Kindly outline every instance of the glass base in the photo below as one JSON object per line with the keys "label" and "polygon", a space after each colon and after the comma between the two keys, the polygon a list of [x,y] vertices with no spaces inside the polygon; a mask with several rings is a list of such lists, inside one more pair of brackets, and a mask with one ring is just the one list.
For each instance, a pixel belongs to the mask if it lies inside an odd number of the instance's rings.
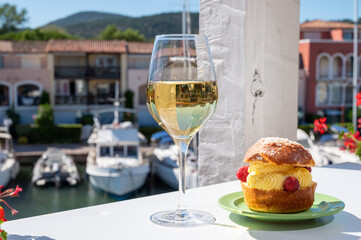
{"label": "glass base", "polygon": [[174,211],[164,211],[156,213],[152,215],[151,214],[150,220],[154,223],[162,226],[175,227],[194,227],[206,225],[213,223],[215,221],[215,217],[209,213],[197,210],[178,210]]}

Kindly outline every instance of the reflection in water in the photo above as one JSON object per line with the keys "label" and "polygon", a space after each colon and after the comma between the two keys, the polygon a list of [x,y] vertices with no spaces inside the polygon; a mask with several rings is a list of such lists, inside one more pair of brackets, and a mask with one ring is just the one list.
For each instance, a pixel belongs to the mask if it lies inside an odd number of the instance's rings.
{"label": "reflection in water", "polygon": [[[14,216],[11,215],[11,211],[4,206],[6,217],[9,220],[13,220],[28,217],[51,213],[90,206],[114,202],[118,200],[103,192],[98,191],[94,189],[86,178],[85,169],[85,165],[78,166],[78,167],[82,180],[82,181],[77,187],[71,187],[65,186],[58,189],[52,186],[43,187],[43,188],[36,187],[30,182],[31,178],[32,166],[21,166],[20,172],[16,179],[11,182],[7,187],[14,187],[19,184],[23,189],[19,197],[13,198],[8,198],[7,202],[13,207],[20,212]],[[174,191],[155,179],[152,189],[147,185],[133,196],[132,198],[150,195],[150,193],[155,194]],[[38,238],[42,240],[47,238]]]}

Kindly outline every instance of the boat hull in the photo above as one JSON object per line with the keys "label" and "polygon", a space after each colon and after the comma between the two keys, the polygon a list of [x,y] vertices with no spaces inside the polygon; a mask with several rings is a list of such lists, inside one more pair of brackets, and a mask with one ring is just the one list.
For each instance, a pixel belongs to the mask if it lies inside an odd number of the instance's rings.
{"label": "boat hull", "polygon": [[[156,174],[165,184],[174,189],[178,189],[179,187],[179,168],[173,168],[164,164],[159,161],[155,161],[157,162],[154,162],[155,172]],[[185,174],[186,186],[187,189],[192,188],[196,188],[198,185],[198,176],[196,172],[194,173],[188,173],[188,172]]]}
{"label": "boat hull", "polygon": [[104,168],[96,166],[97,165],[88,164],[86,168],[86,172],[89,177],[90,182],[95,188],[114,195],[121,196],[128,194],[142,187],[144,184],[150,171],[149,164],[134,167],[120,168]]}
{"label": "boat hull", "polygon": [[2,185],[6,186],[10,181],[10,180],[15,178],[17,175],[19,171],[19,165],[17,161],[15,159],[11,158],[9,159],[7,159],[0,167],[0,186]]}

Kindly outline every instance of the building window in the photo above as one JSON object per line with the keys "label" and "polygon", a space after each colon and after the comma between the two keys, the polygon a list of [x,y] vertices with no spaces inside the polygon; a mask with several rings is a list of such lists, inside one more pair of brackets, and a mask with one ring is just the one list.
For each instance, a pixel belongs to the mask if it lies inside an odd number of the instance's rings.
{"label": "building window", "polygon": [[337,57],[333,59],[333,66],[332,64],[333,70],[333,77],[336,78],[341,78],[342,76],[342,61],[341,57]]}
{"label": "building window", "polygon": [[[115,83],[120,81],[118,80],[104,80],[106,79],[98,80],[92,79],[87,82],[87,88],[88,104],[113,104],[115,100],[116,96],[115,95],[115,88],[119,85]],[[118,97],[121,97],[120,93]]]}
{"label": "building window", "polygon": [[8,86],[4,85],[3,86],[0,82],[0,107],[3,106],[9,106],[10,104],[10,91]]}
{"label": "building window", "polygon": [[353,58],[352,56],[348,58],[346,62],[346,76],[348,77],[352,77],[353,75]]}
{"label": "building window", "polygon": [[319,77],[322,78],[328,78],[329,76],[329,61],[328,57],[324,56],[322,57],[321,58],[319,64]]}
{"label": "building window", "polygon": [[66,79],[68,80],[56,80],[55,83],[55,104],[59,105],[70,104],[86,104],[86,85],[85,81],[81,79],[74,80],[70,80]]}
{"label": "building window", "polygon": [[138,104],[141,105],[145,105],[146,103],[146,84],[143,85],[138,88],[138,93],[139,99]]}
{"label": "building window", "polygon": [[353,88],[352,84],[348,84],[350,85],[347,85],[345,93],[346,94],[345,99],[345,104],[352,104],[353,98]]}
{"label": "building window", "polygon": [[17,91],[18,105],[21,106],[34,106],[39,105],[40,95],[41,95],[41,91],[40,87],[34,84],[23,84],[17,87]]}
{"label": "building window", "polygon": [[74,84],[75,84],[75,91],[76,95],[81,96],[85,96],[86,94],[86,84],[84,80],[80,79],[76,80]]}
{"label": "building window", "polygon": [[0,69],[4,67],[4,62],[3,57],[4,56],[0,55]]}
{"label": "building window", "polygon": [[97,57],[96,62],[96,67],[103,68],[109,67],[113,67],[117,66],[116,57],[114,56],[100,56],[102,57]]}
{"label": "building window", "polygon": [[342,88],[341,83],[337,82],[336,82],[334,84],[333,82],[331,89],[332,89],[331,104],[334,105],[340,105],[342,101]]}
{"label": "building window", "polygon": [[70,92],[69,87],[69,80],[56,80],[56,85],[55,83],[56,87],[56,95],[60,95],[64,96],[65,95],[69,95]]}
{"label": "building window", "polygon": [[353,32],[343,32],[343,39],[346,40],[352,40],[353,38]]}
{"label": "building window", "polygon": [[324,82],[319,82],[317,85],[316,90],[316,94],[317,104],[321,105],[325,105],[328,104],[328,85]]}

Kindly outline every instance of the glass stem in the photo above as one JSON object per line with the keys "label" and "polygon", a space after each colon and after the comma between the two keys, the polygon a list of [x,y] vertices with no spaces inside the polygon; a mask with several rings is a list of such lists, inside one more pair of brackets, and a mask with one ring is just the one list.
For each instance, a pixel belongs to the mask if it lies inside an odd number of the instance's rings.
{"label": "glass stem", "polygon": [[188,211],[187,212],[186,201],[186,188],[185,169],[186,159],[189,143],[189,141],[177,141],[177,143],[179,150],[179,190],[178,209],[177,207],[176,213],[181,217],[187,217]]}

